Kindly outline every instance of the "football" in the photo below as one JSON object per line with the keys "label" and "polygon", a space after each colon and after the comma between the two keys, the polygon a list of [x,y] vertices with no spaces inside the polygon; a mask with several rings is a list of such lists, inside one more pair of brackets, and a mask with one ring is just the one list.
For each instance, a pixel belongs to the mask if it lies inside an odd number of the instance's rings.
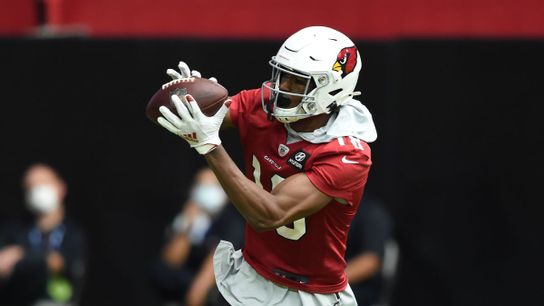
{"label": "football", "polygon": [[146,107],[146,115],[152,122],[157,123],[157,118],[162,115],[159,110],[159,106],[167,106],[174,114],[178,114],[175,106],[171,100],[172,95],[184,96],[189,93],[195,99],[203,113],[208,116],[213,116],[223,104],[228,97],[228,92],[226,88],[214,81],[204,78],[191,77],[191,78],[176,79],[162,85],[150,99]]}

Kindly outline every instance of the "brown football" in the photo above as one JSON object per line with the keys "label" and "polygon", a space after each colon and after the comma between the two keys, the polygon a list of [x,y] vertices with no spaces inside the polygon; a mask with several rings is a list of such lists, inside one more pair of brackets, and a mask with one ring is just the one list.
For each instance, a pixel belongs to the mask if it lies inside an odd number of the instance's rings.
{"label": "brown football", "polygon": [[181,96],[188,94],[192,95],[198,104],[201,110],[205,115],[210,116],[214,115],[219,109],[228,97],[228,92],[226,88],[214,81],[204,78],[190,77],[192,78],[177,79],[164,84],[155,93],[150,99],[146,107],[146,115],[152,122],[157,123],[157,118],[162,115],[159,111],[159,106],[167,106],[174,114],[178,114],[171,99],[171,96],[175,94]]}

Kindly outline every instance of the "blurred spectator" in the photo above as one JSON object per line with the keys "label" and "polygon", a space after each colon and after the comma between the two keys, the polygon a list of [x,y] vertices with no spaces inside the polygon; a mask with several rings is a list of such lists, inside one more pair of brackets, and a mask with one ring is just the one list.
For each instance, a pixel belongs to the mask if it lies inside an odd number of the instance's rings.
{"label": "blurred spectator", "polygon": [[359,210],[353,220],[348,237],[346,256],[348,264],[346,272],[350,285],[357,299],[359,306],[369,306],[387,303],[385,295],[387,285],[384,278],[383,269],[387,246],[392,242],[392,219],[379,199],[365,193],[360,204]]}
{"label": "blurred spectator", "polygon": [[48,165],[42,164],[34,164],[28,168],[23,178],[23,188],[25,193],[26,205],[32,216],[30,222],[19,221],[15,220],[4,226],[0,232],[0,305],[77,305],[79,300],[85,273],[86,241],[82,229],[67,216],[64,207],[64,199],[67,192],[66,184],[56,171]]}
{"label": "blurred spectator", "polygon": [[227,205],[228,199],[226,195],[214,174],[209,168],[203,168],[196,175],[189,199],[184,204],[182,210],[175,218],[167,230],[166,241],[159,257],[153,264],[151,272],[151,278],[153,285],[159,294],[164,305],[205,306],[214,305],[219,293],[216,290],[212,259],[215,248],[220,239],[228,239],[242,246],[244,222],[232,205]]}

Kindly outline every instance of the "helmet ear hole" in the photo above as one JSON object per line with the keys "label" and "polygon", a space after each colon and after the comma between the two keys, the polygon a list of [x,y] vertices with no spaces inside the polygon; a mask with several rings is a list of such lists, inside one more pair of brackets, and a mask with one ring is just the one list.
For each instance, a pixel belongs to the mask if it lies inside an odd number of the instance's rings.
{"label": "helmet ear hole", "polygon": [[309,81],[308,88],[307,92],[310,92],[316,88],[317,88],[317,86],[315,80],[312,78],[310,78]]}
{"label": "helmet ear hole", "polygon": [[329,92],[329,94],[332,96],[334,96],[343,90],[341,89],[338,89],[334,90]]}

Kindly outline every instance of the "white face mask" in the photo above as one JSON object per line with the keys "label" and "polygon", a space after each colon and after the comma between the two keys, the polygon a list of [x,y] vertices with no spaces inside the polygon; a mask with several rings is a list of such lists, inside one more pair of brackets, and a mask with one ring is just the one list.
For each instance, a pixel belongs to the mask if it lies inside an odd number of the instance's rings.
{"label": "white face mask", "polygon": [[227,199],[227,196],[224,191],[220,185],[210,184],[199,184],[194,187],[191,194],[191,200],[193,201],[201,208],[213,215],[219,212],[225,204]]}
{"label": "white face mask", "polygon": [[27,206],[32,212],[40,214],[46,214],[51,212],[55,210],[59,205],[59,198],[56,190],[53,186],[49,185],[39,185],[35,186],[27,192],[26,197]]}

